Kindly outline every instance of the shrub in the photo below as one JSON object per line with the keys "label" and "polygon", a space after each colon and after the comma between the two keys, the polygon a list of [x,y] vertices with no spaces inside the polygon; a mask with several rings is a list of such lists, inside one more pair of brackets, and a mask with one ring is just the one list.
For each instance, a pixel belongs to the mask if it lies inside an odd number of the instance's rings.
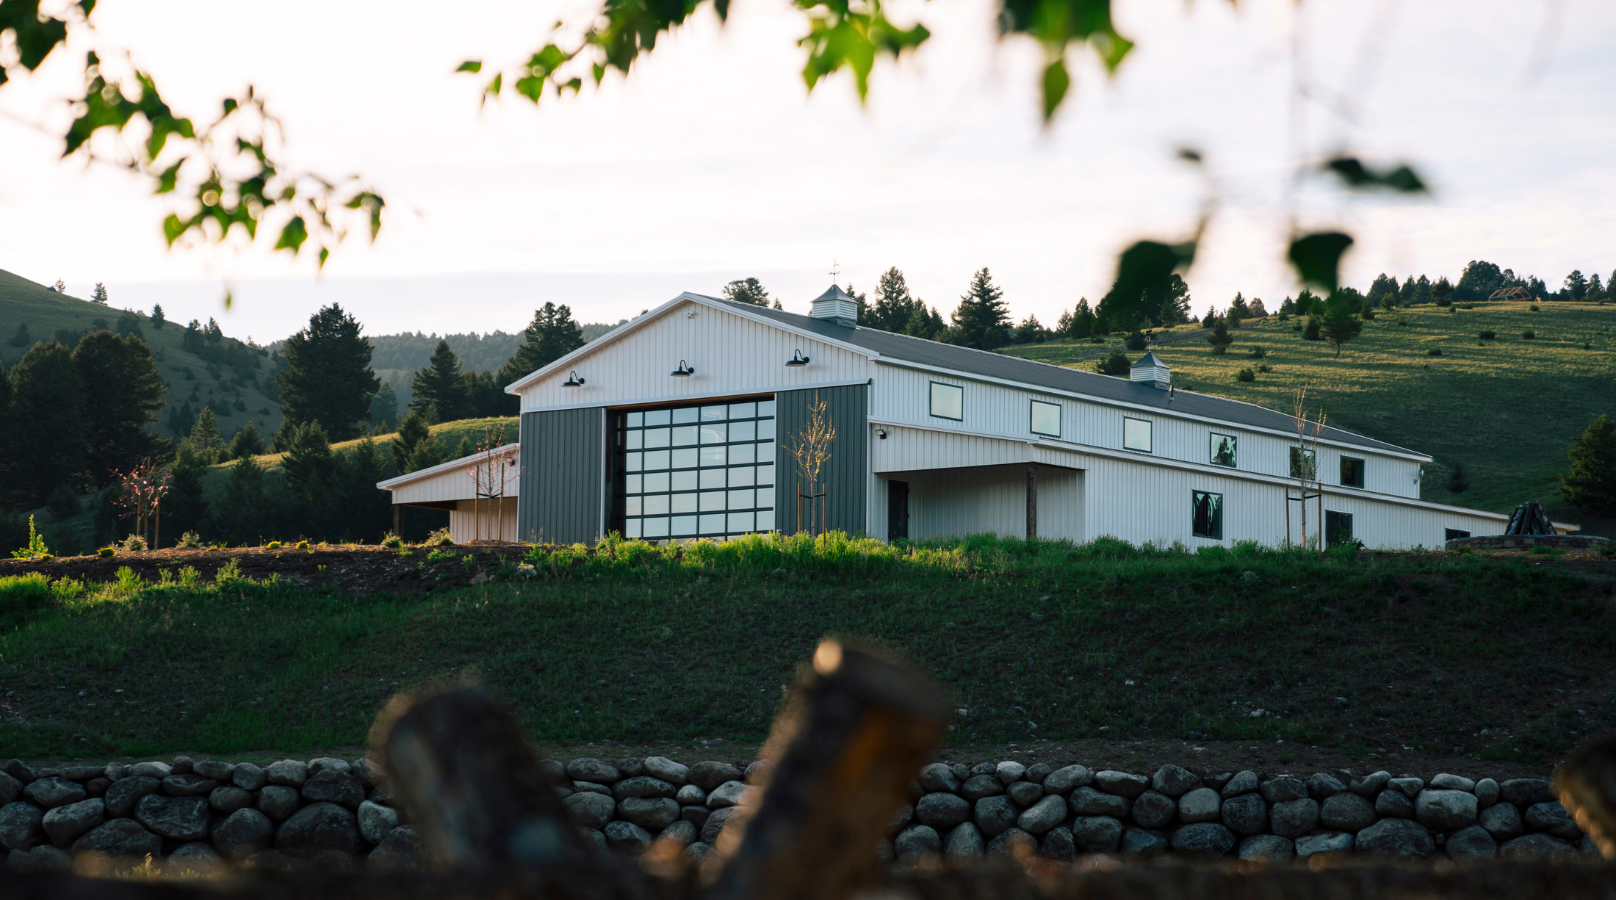
{"label": "shrub", "polygon": [[1468,489],[1469,485],[1467,474],[1463,462],[1456,462],[1450,474],[1447,484],[1447,489],[1453,493],[1462,493]]}
{"label": "shrub", "polygon": [[203,546],[199,536],[195,531],[187,531],[182,534],[175,547],[187,549],[199,549]]}
{"label": "shrub", "polygon": [[121,549],[127,552],[145,552],[148,548],[147,542],[143,536],[136,534],[132,534],[125,538],[121,545]]}
{"label": "shrub", "polygon": [[445,546],[453,546],[455,543],[452,533],[449,528],[442,528],[432,532],[423,542],[423,545],[428,547]]}
{"label": "shrub", "polygon": [[1236,375],[1237,382],[1251,382],[1255,381],[1255,374],[1251,368],[1247,367],[1239,370]]}
{"label": "shrub", "polygon": [[1267,364],[1262,364],[1257,367],[1257,372],[1267,374],[1265,373],[1270,373],[1273,371],[1272,367]]}
{"label": "shrub", "polygon": [[1540,312],[1540,308],[1538,304],[1534,303],[1529,306],[1530,311],[1535,312]]}
{"label": "shrub", "polygon": [[116,548],[111,546],[100,548],[97,555],[102,558],[109,558],[116,555]]}
{"label": "shrub", "polygon": [[297,549],[304,550],[308,550],[310,545],[308,540],[300,540],[297,545]]}
{"label": "shrub", "polygon": [[1465,303],[1463,304],[1459,304],[1457,308],[1462,309],[1468,310],[1476,308],[1474,303]]}
{"label": "shrub", "polygon": [[380,546],[393,549],[398,549],[403,547],[403,541],[399,536],[389,531],[380,542]]}
{"label": "shrub", "polygon": [[1135,351],[1141,351],[1147,348],[1147,340],[1144,334],[1137,329],[1127,336],[1125,344],[1128,350]]}
{"label": "shrub", "polygon": [[1266,357],[1266,350],[1261,347],[1255,347],[1249,352],[1250,358],[1261,359]]}
{"label": "shrub", "polygon": [[21,576],[0,577],[0,624],[8,625],[19,624],[29,611],[48,605],[54,600],[53,591],[47,576],[41,573],[29,573]]}
{"label": "shrub", "polygon": [[1479,332],[1479,338],[1484,341],[1492,340],[1496,338],[1496,332],[1492,330],[1484,330]]}
{"label": "shrub", "polygon": [[1434,347],[1427,350],[1427,356],[1438,357],[1442,356],[1442,351],[1440,347]]}
{"label": "shrub", "polygon": [[1310,341],[1318,341],[1322,340],[1319,320],[1310,317],[1303,332],[1303,339]]}
{"label": "shrub", "polygon": [[50,553],[44,542],[43,538],[36,529],[34,518],[31,514],[29,520],[29,538],[27,547],[12,551],[12,557],[20,559],[37,559],[50,558]]}
{"label": "shrub", "polygon": [[280,549],[282,545],[280,541],[271,541],[266,544],[266,549],[273,550]]}
{"label": "shrub", "polygon": [[1521,333],[1521,336],[1523,339],[1530,340],[1535,338],[1535,330],[1526,330]]}

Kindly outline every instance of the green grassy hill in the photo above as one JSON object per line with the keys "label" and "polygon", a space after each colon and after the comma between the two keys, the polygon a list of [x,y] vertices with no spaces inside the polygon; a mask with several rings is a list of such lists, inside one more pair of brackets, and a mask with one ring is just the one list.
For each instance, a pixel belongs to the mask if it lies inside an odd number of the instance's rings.
{"label": "green grassy hill", "polygon": [[[1556,520],[1581,523],[1586,534],[1616,535],[1616,523],[1568,507],[1559,496],[1556,474],[1568,469],[1566,453],[1571,441],[1600,413],[1616,413],[1616,306],[1544,301],[1535,313],[1527,303],[1484,303],[1471,310],[1425,306],[1379,314],[1339,355],[1325,341],[1303,341],[1298,320],[1267,319],[1243,323],[1226,355],[1213,355],[1204,329],[1181,327],[1158,333],[1157,352],[1172,368],[1176,386],[1289,411],[1295,388],[1306,387],[1311,409],[1324,408],[1330,425],[1430,454],[1435,462],[1426,466],[1421,495],[1427,500],[1503,512],[1526,500],[1540,500]],[[1116,345],[1083,341],[1006,347],[1007,354],[1088,370]],[[1462,494],[1451,493],[1446,486],[1453,465],[1463,462],[1472,486]],[[1237,381],[1238,370],[1266,365],[1273,369],[1250,382]],[[1479,333],[1491,330],[1497,337],[1481,341]]]}
{"label": "green grassy hill", "polygon": [[[211,366],[208,362],[182,348],[185,322],[168,321],[163,328],[154,328],[148,315],[140,314],[140,334],[153,351],[167,395],[168,408],[175,408],[189,400],[198,412],[203,405],[212,407],[226,441],[247,421],[253,421],[266,439],[278,429],[282,416],[274,392],[270,362],[265,358],[260,368],[239,381],[232,367]],[[20,323],[26,326],[33,341],[45,340],[62,330],[76,334],[91,330],[95,319],[101,319],[116,329],[122,308],[103,306],[54,291],[9,272],[0,269],[0,357],[9,371],[31,347],[10,345]]]}

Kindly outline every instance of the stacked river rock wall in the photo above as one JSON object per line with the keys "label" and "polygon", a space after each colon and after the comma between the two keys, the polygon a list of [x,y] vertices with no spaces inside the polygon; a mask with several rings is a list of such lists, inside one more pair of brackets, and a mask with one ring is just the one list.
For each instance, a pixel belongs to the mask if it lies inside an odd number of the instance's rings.
{"label": "stacked river rock wall", "polygon": [[[1355,779],[1330,775],[1197,774],[1176,765],[1163,766],[1152,775],[1008,761],[974,765],[936,763],[921,769],[879,849],[885,858],[907,862],[935,854],[961,860],[995,852],[1035,852],[1061,860],[1092,852],[1175,853],[1282,860],[1322,853],[1371,852],[1455,858],[1593,852],[1593,845],[1559,804],[1546,779],[1478,780],[1443,773],[1430,781],[1380,772]],[[180,758],[173,761],[34,769],[12,759],[0,774],[0,845],[9,850],[8,865],[21,868],[66,867],[75,852],[138,860],[148,857],[198,869],[233,863],[278,868],[303,860],[335,869],[410,867],[421,860],[420,840],[404,812],[396,807],[382,772],[369,760],[286,760],[266,765]],[[726,824],[757,802],[764,765],[704,761],[689,766],[656,756],[648,759],[544,761],[581,836],[604,852],[637,853],[659,838],[679,843],[694,862],[707,858]]]}

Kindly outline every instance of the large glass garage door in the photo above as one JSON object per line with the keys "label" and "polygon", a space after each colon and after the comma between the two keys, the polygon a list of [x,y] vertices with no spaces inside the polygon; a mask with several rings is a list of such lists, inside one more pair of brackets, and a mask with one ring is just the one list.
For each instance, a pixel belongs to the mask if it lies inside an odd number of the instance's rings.
{"label": "large glass garage door", "polygon": [[650,539],[720,538],[774,529],[775,443],[774,403],[773,399],[615,413],[614,420],[621,463],[620,478],[614,477],[614,510],[620,511],[624,537]]}

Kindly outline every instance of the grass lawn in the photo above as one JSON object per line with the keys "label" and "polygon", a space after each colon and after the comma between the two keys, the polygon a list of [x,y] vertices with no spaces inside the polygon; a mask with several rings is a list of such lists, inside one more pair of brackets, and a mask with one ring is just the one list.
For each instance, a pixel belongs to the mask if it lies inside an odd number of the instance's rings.
{"label": "grass lawn", "polygon": [[532,551],[528,577],[468,548],[412,552],[401,564],[490,571],[495,581],[412,594],[346,594],[269,579],[187,580],[182,558],[159,583],[135,577],[89,585],[25,574],[21,563],[0,563],[0,745],[6,755],[55,758],[355,746],[386,699],[401,689],[471,673],[512,704],[536,742],[761,739],[793,673],[824,635],[870,638],[900,649],[937,676],[961,713],[951,740],[966,744],[1040,739],[1141,741],[1182,738],[1323,745],[1360,756],[1408,750],[1537,763],[1556,759],[1592,731],[1616,725],[1616,561],[1596,556],[1429,554],[1318,555],[1243,547],[1221,552],[1142,551],[1107,539],[1088,545],[986,538],[908,547],[839,538],[817,550],[805,538],[753,538],[659,549],[640,543]]}
{"label": "grass lawn", "polygon": [[[1616,306],[1545,301],[1535,313],[1527,303],[1484,303],[1467,310],[1423,306],[1378,314],[1337,358],[1331,344],[1302,340],[1297,318],[1281,323],[1276,317],[1243,323],[1226,355],[1213,355],[1204,329],[1183,327],[1160,333],[1156,351],[1172,368],[1175,385],[1290,412],[1295,388],[1306,387],[1311,408],[1326,410],[1329,424],[1432,455],[1422,486],[1423,499],[1502,512],[1528,500],[1540,500],[1556,520],[1583,524],[1584,533],[1616,536],[1616,523],[1570,508],[1560,499],[1556,474],[1568,469],[1566,453],[1571,441],[1599,414],[1616,414]],[[1004,353],[1089,370],[1114,347],[1084,341],[1013,346]],[[1453,464],[1463,462],[1472,486],[1460,495],[1446,490]],[[1266,364],[1274,370],[1249,382],[1237,382],[1238,371]],[[1497,338],[1483,342],[1478,334],[1491,330]]]}

